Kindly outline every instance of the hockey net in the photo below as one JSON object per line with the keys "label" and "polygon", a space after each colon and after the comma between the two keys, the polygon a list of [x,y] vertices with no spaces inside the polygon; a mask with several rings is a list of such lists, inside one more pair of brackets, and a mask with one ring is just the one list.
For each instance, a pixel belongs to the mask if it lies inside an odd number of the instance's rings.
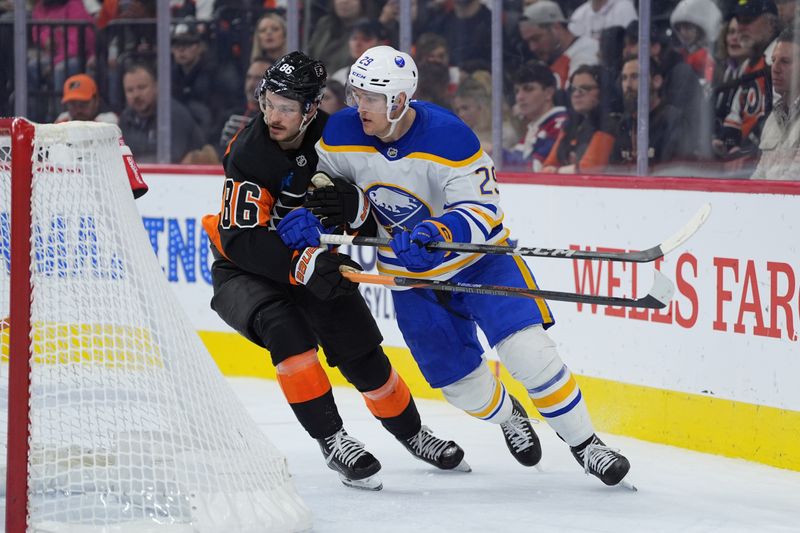
{"label": "hockey net", "polygon": [[[34,126],[24,120],[0,120],[0,275],[2,373],[0,433],[8,451],[6,492],[7,532],[28,530],[145,532],[150,531],[208,532],[295,531],[310,529],[310,513],[294,490],[285,458],[257,428],[210,357],[173,296],[136,209],[121,156],[117,126],[91,123]],[[12,167],[15,184],[30,197],[31,223],[27,223],[17,194],[11,198]],[[19,359],[29,361],[30,370],[20,370]],[[21,244],[16,238],[28,230],[31,236]],[[22,142],[15,146],[12,162],[12,133]],[[31,185],[21,187],[28,174]]]}

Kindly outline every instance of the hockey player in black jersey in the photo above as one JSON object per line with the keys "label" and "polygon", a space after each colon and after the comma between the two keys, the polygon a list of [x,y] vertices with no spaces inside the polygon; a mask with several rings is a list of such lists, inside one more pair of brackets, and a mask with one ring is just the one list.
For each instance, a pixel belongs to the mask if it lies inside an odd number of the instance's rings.
{"label": "hockey player in black jersey", "polygon": [[414,456],[442,469],[470,470],[463,460],[464,452],[455,442],[438,439],[423,425],[406,383],[392,367],[380,345],[383,338],[356,285],[339,274],[341,264],[360,269],[348,256],[316,247],[294,252],[285,246],[275,229],[280,220],[295,207],[302,206],[318,161],[315,145],[329,116],[318,109],[326,78],[325,66],[299,52],[290,52],[268,69],[257,91],[261,112],[231,140],[223,159],[225,174],[221,212],[203,218],[203,225],[210,238],[215,259],[212,268],[214,294],[210,305],[222,319],[245,337],[269,351],[283,393],[303,428],[319,443],[328,466],[338,472],[345,485],[378,490],[383,486],[376,475],[381,466],[377,459],[346,432],[334,401],[330,383],[318,359],[317,345],[323,348],[328,364],[335,367],[361,392],[370,411]]}

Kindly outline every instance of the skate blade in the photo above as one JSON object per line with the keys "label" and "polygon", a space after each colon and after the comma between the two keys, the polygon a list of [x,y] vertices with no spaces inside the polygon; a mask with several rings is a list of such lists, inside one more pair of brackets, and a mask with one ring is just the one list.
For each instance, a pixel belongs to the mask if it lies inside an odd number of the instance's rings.
{"label": "skate blade", "polygon": [[638,488],[630,481],[626,478],[622,479],[617,486],[627,489],[633,492],[638,492]]}
{"label": "skate blade", "polygon": [[382,482],[379,476],[375,474],[366,478],[357,480],[350,479],[339,473],[339,478],[344,485],[354,488],[363,490],[378,491],[383,488]]}
{"label": "skate blade", "polygon": [[452,469],[454,471],[465,472],[467,473],[472,471],[471,467],[466,461],[462,459],[462,460],[457,466]]}

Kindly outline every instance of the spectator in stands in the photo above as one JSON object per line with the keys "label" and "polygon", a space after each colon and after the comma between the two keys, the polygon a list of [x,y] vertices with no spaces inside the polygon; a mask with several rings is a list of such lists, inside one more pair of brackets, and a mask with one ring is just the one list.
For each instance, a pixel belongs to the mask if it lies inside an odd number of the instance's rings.
{"label": "spectator in stands", "polygon": [[105,29],[112,20],[123,19],[151,19],[156,18],[156,0],[103,0],[101,9],[97,16],[97,25],[99,29]]}
{"label": "spectator in stands", "polygon": [[430,26],[427,30],[445,37],[449,51],[450,63],[459,68],[465,61],[478,59],[490,64],[491,58],[491,11],[479,0],[454,0],[452,12],[446,13],[436,26]]}
{"label": "spectator in stands", "polygon": [[581,65],[594,65],[598,63],[598,54],[599,48],[597,40],[584,36],[579,37],[570,32],[566,25],[567,21],[560,8],[555,2],[548,0],[540,0],[524,8],[523,17],[519,24],[521,37],[526,41],[531,52],[540,60],[548,64],[555,75],[559,89],[565,89],[570,78]]}
{"label": "spectator in stands", "polygon": [[[141,163],[154,163],[156,159],[158,142],[156,124],[156,113],[158,96],[155,70],[150,64],[142,62],[128,64],[123,75],[123,83],[127,104],[120,116],[119,126],[126,141],[137,161]],[[188,109],[176,100],[172,98],[171,107],[171,147],[170,162],[175,163],[217,163],[218,159],[212,146],[206,144],[204,137]]]}
{"label": "spectator in stands", "polygon": [[[387,0],[383,6],[379,15],[378,20],[384,27],[387,40],[391,46],[398,47],[399,43],[400,0]],[[417,35],[421,34],[420,25],[418,22],[419,8],[419,4],[418,0],[411,0],[411,8],[412,34]]]}
{"label": "spectator in stands", "polygon": [[[9,116],[13,114],[11,96],[13,94],[14,70],[14,58],[12,54],[0,54],[0,116]],[[13,28],[14,13],[13,12],[13,0],[0,0],[0,23],[4,23],[0,28],[0,50],[13,50],[14,46],[13,42],[14,38],[13,31],[2,31],[2,28]]]}
{"label": "spectator in stands", "polygon": [[[44,83],[55,92],[63,85],[66,78],[92,66],[95,47],[94,20],[85,8],[81,0],[37,0],[31,13],[31,22],[58,21],[62,24],[48,25],[34,25],[32,33],[33,47],[29,49],[28,68],[28,81],[30,88],[37,92]],[[41,119],[50,114],[42,108],[49,107],[54,103],[31,101],[35,118]],[[71,23],[80,22],[91,23],[88,27],[70,23],[66,28],[66,39],[64,21]]]}
{"label": "spectator in stands", "polygon": [[221,158],[233,136],[249,123],[250,119],[259,113],[260,109],[257,100],[254,95],[266,71],[273,63],[269,59],[262,57],[252,59],[246,73],[244,85],[244,104],[228,110],[223,115],[224,122],[221,127],[214,128],[216,132],[220,132],[217,144],[217,152]]}
{"label": "spectator in stands", "polygon": [[798,9],[798,0],[775,0],[776,6],[778,11],[779,25],[781,28],[785,28],[795,23],[795,22],[800,15],[800,9]]}
{"label": "spectator in stands", "polygon": [[[685,159],[688,151],[686,142],[689,137],[682,112],[677,108],[665,102],[661,96],[664,80],[657,62],[651,60],[650,67],[649,92],[650,107],[649,118],[649,137],[648,158],[650,165]],[[638,93],[640,85],[638,57],[628,57],[623,65],[621,80],[624,105],[624,113],[615,135],[616,140],[611,157],[611,163],[635,167],[637,160],[637,125]]]}
{"label": "spectator in stands", "polygon": [[694,71],[704,88],[710,88],[714,75],[715,64],[711,50],[714,40],[718,35],[723,16],[712,0],[681,0],[670,17],[670,22],[681,44],[680,51],[685,61]]}
{"label": "spectator in stands", "polygon": [[55,122],[60,123],[74,120],[93,121],[116,124],[119,120],[117,115],[111,111],[100,112],[101,104],[96,83],[91,77],[85,74],[77,74],[67,79],[64,83],[62,101],[66,108],[57,118]]}
{"label": "spectator in stands", "polygon": [[211,21],[213,18],[214,4],[214,0],[170,0],[170,9],[172,18],[177,19],[189,17],[204,21]]}
{"label": "spectator in stands", "polygon": [[504,162],[509,165],[522,166],[527,170],[537,172],[541,170],[544,162],[550,153],[567,119],[567,110],[563,107],[553,105],[557,89],[555,76],[547,66],[537,61],[531,61],[519,69],[514,77],[514,85],[515,99],[514,114],[520,118],[525,126],[525,134],[513,148],[504,154]]}
{"label": "spectator in stands", "polygon": [[609,112],[606,100],[612,85],[606,70],[598,65],[584,65],[575,70],[569,82],[570,102],[572,108],[568,118],[555,144],[544,162],[543,172],[572,173],[582,172],[589,173],[602,172],[607,167],[615,141],[613,133],[616,129],[617,115]]}
{"label": "spectator in stands", "polygon": [[747,54],[747,59],[739,78],[740,84],[733,98],[729,113],[725,118],[718,142],[714,143],[718,148],[723,159],[736,161],[731,167],[754,165],[758,157],[758,148],[764,122],[772,107],[772,93],[769,66],[764,55],[771,47],[777,33],[778,23],[777,8],[771,0],[742,0],[734,7],[734,13],[739,29],[739,41]]}
{"label": "spectator in stands", "polygon": [[777,96],[774,106],[765,123],[760,143],[761,157],[752,179],[786,180],[800,180],[800,43],[792,23],[782,31],[773,50],[771,73],[774,91]]}
{"label": "spectator in stands", "polygon": [[632,0],[587,0],[573,12],[569,20],[569,31],[577,36],[591,37],[599,42],[602,31],[607,28],[615,26],[625,27],[632,21],[638,18],[637,12]]}
{"label": "spectator in stands", "polygon": [[285,19],[279,14],[275,12],[268,12],[261,16],[256,23],[250,57],[251,61],[257,58],[266,58],[274,63],[278,59],[287,53],[287,31]]}
{"label": "spectator in stands", "polygon": [[714,71],[716,72],[713,95],[715,110],[715,123],[714,136],[712,140],[712,150],[717,157],[725,157],[733,146],[726,146],[723,140],[723,122],[729,114],[740,84],[740,79],[748,63],[748,51],[741,44],[739,40],[738,22],[736,18],[732,18],[723,25],[717,45],[718,68]]}
{"label": "spectator in stands", "polygon": [[[97,18],[98,35],[102,39],[100,48],[107,53],[106,61],[107,69],[106,81],[108,88],[106,95],[111,106],[115,109],[124,108],[124,96],[121,84],[122,72],[127,61],[136,61],[145,58],[155,59],[156,45],[156,24],[126,24],[126,20],[142,21],[156,19],[156,0],[104,0]],[[119,25],[109,26],[112,21],[120,21]],[[98,76],[104,71],[99,67]]]}
{"label": "spectator in stands", "polygon": [[368,49],[382,44],[386,44],[386,36],[385,29],[381,23],[376,20],[364,18],[354,22],[351,28],[348,46],[350,53],[350,63],[333,73],[328,80],[335,80],[343,85],[346,83],[351,65]]}
{"label": "spectator in stands", "polygon": [[446,65],[436,62],[426,62],[418,64],[419,81],[415,93],[415,98],[432,103],[449,110],[452,110],[450,75],[448,67]]}
{"label": "spectator in stands", "polygon": [[[694,156],[703,159],[711,158],[710,141],[713,130],[713,119],[711,107],[695,72],[683,59],[682,55],[673,48],[669,28],[655,24],[651,29],[651,39],[650,54],[651,64],[656,63],[663,79],[661,97],[665,102],[683,110],[691,139],[688,145],[693,147]],[[633,21],[626,30],[625,43],[626,58],[637,54],[638,38],[638,21]]]}
{"label": "spectator in stands", "polygon": [[172,68],[172,96],[186,106],[203,132],[209,134],[212,142],[216,142],[218,129],[214,127],[221,120],[224,110],[241,105],[239,77],[231,65],[219,65],[212,61],[206,52],[206,44],[202,39],[198,26],[193,20],[186,20],[175,25],[172,32],[171,47],[173,59]]}
{"label": "spectator in stands", "polygon": [[[415,43],[415,49],[414,58],[418,66],[423,64],[434,63],[446,67],[449,73],[449,92],[453,93],[462,77],[460,67],[451,64],[449,50],[447,41],[440,35],[433,33],[424,33],[418,37]],[[461,67],[468,67],[476,62],[483,63],[483,69],[489,69],[489,63],[485,63],[480,60],[470,60],[462,63]]]}
{"label": "spectator in stands", "polygon": [[308,53],[310,57],[318,58],[325,65],[328,72],[334,72],[352,63],[349,47],[350,29],[355,22],[362,18],[373,18],[374,4],[369,0],[330,0],[332,11],[320,18],[313,32]]}
{"label": "spectator in stands", "polygon": [[625,39],[626,27],[616,26],[611,26],[602,30],[599,41],[599,63],[607,69],[611,75],[613,79],[618,79],[621,73],[624,56]]}
{"label": "spectator in stands", "polygon": [[345,85],[334,80],[328,80],[324,88],[322,99],[319,105],[319,109],[323,110],[330,115],[346,107],[345,92]]}
{"label": "spectator in stands", "polygon": [[777,6],[773,0],[739,0],[734,10],[734,15],[739,23],[740,39],[742,45],[751,51],[750,57],[753,64],[757,53],[764,58],[766,67],[771,64],[772,50],[776,43],[776,39],[780,29],[780,23]]}
{"label": "spectator in stands", "polygon": [[485,71],[478,71],[466,77],[459,85],[453,99],[453,110],[472,130],[480,140],[482,149],[488,154],[492,154],[492,120],[491,97],[491,79],[489,73]]}

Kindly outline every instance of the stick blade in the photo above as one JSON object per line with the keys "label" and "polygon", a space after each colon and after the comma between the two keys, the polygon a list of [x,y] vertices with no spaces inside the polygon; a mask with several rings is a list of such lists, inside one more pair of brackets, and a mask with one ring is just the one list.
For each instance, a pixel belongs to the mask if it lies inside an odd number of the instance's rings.
{"label": "stick blade", "polygon": [[696,213],[685,226],[675,234],[664,241],[660,246],[662,255],[665,255],[678,247],[688,240],[703,224],[709,218],[711,211],[711,204],[706,202]]}
{"label": "stick blade", "polygon": [[668,277],[658,270],[654,270],[654,278],[652,287],[648,294],[648,296],[663,304],[661,307],[665,307],[669,305],[674,295],[675,287],[672,281]]}

